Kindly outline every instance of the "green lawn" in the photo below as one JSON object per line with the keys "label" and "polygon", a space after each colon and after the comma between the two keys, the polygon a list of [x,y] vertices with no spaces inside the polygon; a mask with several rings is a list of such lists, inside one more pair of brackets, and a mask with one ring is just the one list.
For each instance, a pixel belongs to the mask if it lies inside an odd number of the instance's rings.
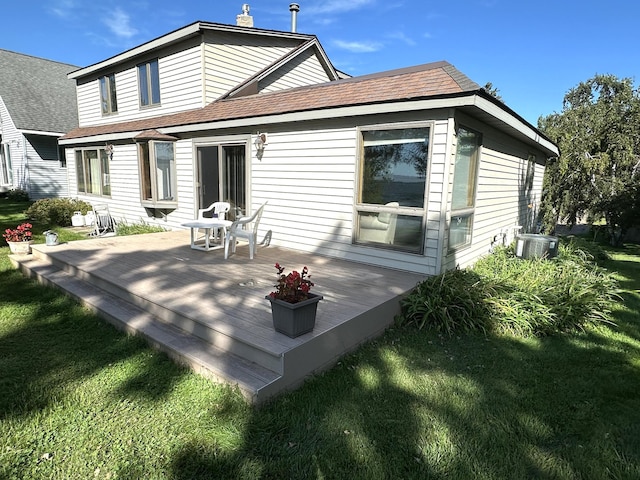
{"label": "green lawn", "polygon": [[[423,479],[434,478],[495,479],[547,478],[568,479],[640,479],[640,248],[634,245],[615,252],[607,268],[618,273],[624,300],[614,312],[617,328],[603,324],[578,334],[525,339],[506,336],[463,335],[445,338],[427,330],[395,329],[341,361],[335,368],[257,410],[249,407],[233,389],[215,385],[179,367],[139,339],[124,335],[54,291],[34,284],[11,269],[5,244],[0,249],[0,478],[59,479],[117,478],[184,479],[192,478],[247,479]],[[0,229],[18,222],[0,199]]]}

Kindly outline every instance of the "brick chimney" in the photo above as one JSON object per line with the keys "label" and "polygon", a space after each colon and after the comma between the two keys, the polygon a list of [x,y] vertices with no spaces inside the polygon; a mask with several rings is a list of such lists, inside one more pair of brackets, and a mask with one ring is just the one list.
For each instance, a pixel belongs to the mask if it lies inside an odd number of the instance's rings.
{"label": "brick chimney", "polygon": [[250,8],[248,4],[242,4],[242,13],[236,16],[237,26],[252,27],[254,26],[253,17],[249,15]]}

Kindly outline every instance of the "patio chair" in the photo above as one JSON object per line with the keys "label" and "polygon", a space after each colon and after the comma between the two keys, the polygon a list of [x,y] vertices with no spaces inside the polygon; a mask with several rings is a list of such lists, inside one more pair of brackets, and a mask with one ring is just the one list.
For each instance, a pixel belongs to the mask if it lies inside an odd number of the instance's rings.
{"label": "patio chair", "polygon": [[249,244],[249,255],[252,260],[257,249],[257,235],[259,223],[265,206],[267,202],[265,202],[249,217],[242,217],[235,220],[227,231],[225,242],[225,259],[227,259],[229,255],[229,248],[231,244],[231,253],[235,253],[237,240],[239,238],[247,240]]}
{"label": "patio chair", "polygon": [[107,204],[97,204],[93,205],[92,204],[93,230],[88,236],[95,236],[116,235],[116,225],[115,221],[111,215]]}
{"label": "patio chair", "polygon": [[[229,211],[231,207],[230,203],[217,201],[213,203],[208,207],[203,209],[199,209],[198,212],[197,220],[204,220],[212,218],[217,218],[223,220],[225,219],[225,215]],[[212,229],[213,236],[213,240],[217,242],[219,229],[217,228]],[[196,233],[196,237],[199,233],[199,228]]]}
{"label": "patio chair", "polygon": [[[360,217],[360,233],[359,240],[365,242],[371,242],[389,244],[393,244],[396,230],[397,214],[386,212],[381,212],[377,214],[368,215]],[[399,202],[390,202],[384,205],[390,207],[399,207]]]}

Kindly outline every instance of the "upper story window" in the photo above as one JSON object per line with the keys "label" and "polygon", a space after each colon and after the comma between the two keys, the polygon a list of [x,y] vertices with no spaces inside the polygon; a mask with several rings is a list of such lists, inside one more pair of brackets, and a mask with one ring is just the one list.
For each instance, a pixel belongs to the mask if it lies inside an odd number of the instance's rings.
{"label": "upper story window", "polygon": [[475,208],[476,186],[481,138],[480,134],[463,127],[459,127],[456,134],[457,142],[452,193],[451,220],[449,232],[449,249],[454,250],[469,245],[471,241]]}
{"label": "upper story window", "polygon": [[360,162],[360,177],[358,197],[356,205],[357,214],[354,232],[354,241],[359,244],[389,248],[416,253],[422,253],[424,241],[426,191],[428,166],[430,151],[430,127],[426,125],[406,126],[361,129],[362,143]]}
{"label": "upper story window", "polygon": [[141,186],[141,201],[144,206],[158,208],[165,206],[174,206],[177,202],[176,166],[174,142],[162,141],[139,142],[139,162]]}
{"label": "upper story window", "polygon": [[101,104],[102,114],[105,115],[118,112],[116,90],[115,75],[113,74],[100,77],[99,82],[100,86]]}
{"label": "upper story window", "polygon": [[159,75],[158,60],[155,59],[137,66],[138,72],[139,93],[140,105],[141,107],[145,107],[160,104],[160,92]]}
{"label": "upper story window", "polygon": [[88,149],[76,150],[75,154],[76,166],[77,187],[78,193],[83,193],[104,196],[111,196],[110,183],[110,164],[109,155],[104,148],[93,149]]}

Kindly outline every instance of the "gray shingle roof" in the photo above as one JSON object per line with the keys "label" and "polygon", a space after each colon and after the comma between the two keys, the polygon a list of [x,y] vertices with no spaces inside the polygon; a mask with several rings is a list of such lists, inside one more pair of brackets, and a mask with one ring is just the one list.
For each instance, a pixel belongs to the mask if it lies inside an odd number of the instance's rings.
{"label": "gray shingle roof", "polygon": [[75,82],[67,78],[68,73],[79,68],[76,66],[70,65],[0,49],[0,94],[17,128],[21,130],[27,130],[47,132],[67,132],[77,127],[78,123]]}

